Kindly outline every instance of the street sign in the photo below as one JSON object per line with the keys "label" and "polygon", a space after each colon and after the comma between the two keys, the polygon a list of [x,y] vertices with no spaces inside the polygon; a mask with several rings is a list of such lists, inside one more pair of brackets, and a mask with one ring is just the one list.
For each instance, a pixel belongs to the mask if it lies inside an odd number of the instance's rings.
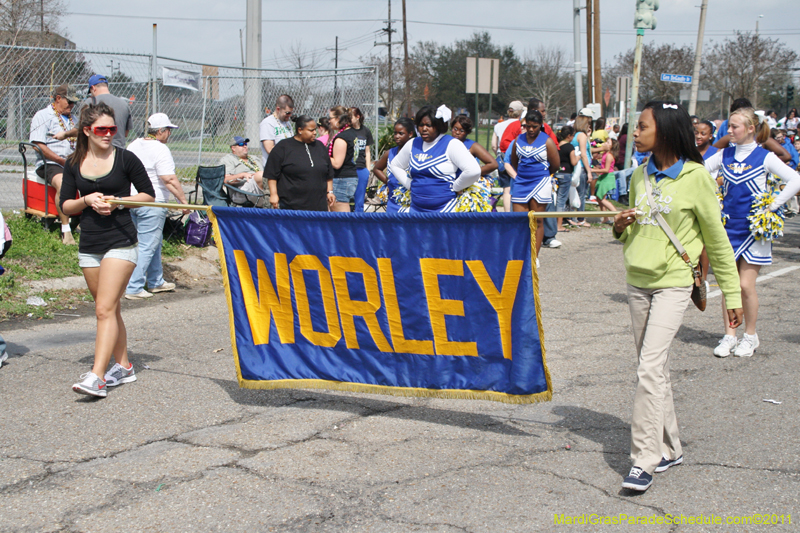
{"label": "street sign", "polygon": [[686,75],[681,75],[661,73],[660,81],[681,83],[690,84],[692,83],[692,76]]}
{"label": "street sign", "polygon": [[[698,90],[697,101],[710,101],[710,91],[706,90]],[[691,95],[691,91],[689,89],[685,89],[680,91],[680,101],[686,101],[690,100]]]}
{"label": "street sign", "polygon": [[[496,59],[467,57],[466,69],[466,92],[471,94],[477,92],[481,94],[498,94],[499,82],[499,74],[500,60]],[[476,91],[476,77],[477,79],[478,91]]]}

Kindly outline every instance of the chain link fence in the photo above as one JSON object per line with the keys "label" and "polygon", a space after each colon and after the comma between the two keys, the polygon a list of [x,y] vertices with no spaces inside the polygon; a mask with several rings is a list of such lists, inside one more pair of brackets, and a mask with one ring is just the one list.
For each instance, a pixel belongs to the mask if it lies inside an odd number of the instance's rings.
{"label": "chain link fence", "polygon": [[[193,181],[197,165],[213,165],[230,150],[232,136],[238,135],[251,138],[251,155],[258,156],[260,152],[256,124],[247,124],[248,115],[261,121],[273,108],[278,95],[289,94],[295,102],[295,114],[306,114],[316,118],[326,115],[332,105],[358,106],[364,114],[366,123],[377,137],[378,119],[377,70],[371,67],[349,69],[305,70],[247,69],[186,61],[144,54],[0,45],[0,209],[22,208],[22,158],[18,149],[20,142],[28,142],[31,119],[37,111],[51,105],[53,89],[64,83],[74,84],[80,97],[88,96],[88,78],[95,72],[107,76],[111,93],[129,102],[133,123],[128,142],[144,134],[147,117],[154,111],[165,112],[179,128],[171,136],[169,143],[180,177]],[[258,112],[248,114],[247,101],[245,88],[254,83],[257,90]],[[188,82],[178,86],[162,75],[166,72],[179,73],[178,77]],[[34,156],[28,150],[29,177],[33,175]]]}

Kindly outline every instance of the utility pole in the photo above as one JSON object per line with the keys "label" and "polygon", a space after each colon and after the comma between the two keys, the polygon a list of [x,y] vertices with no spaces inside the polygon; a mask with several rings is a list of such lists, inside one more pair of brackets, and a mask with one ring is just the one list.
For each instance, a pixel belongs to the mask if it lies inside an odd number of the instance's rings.
{"label": "utility pole", "polygon": [[601,59],[600,36],[600,0],[594,0],[593,3],[593,60],[594,74],[593,79],[595,91],[594,94],[594,102],[600,103],[602,109],[603,96],[602,89]]}
{"label": "utility pole", "polygon": [[[392,52],[392,46],[394,45],[405,44],[405,38],[403,42],[392,42],[392,34],[394,30],[392,30],[391,7],[392,0],[388,0],[388,18],[387,27],[382,30],[388,35],[387,42],[383,43],[375,42],[374,46],[387,46],[388,52],[388,83],[387,100],[385,103],[388,108],[388,112],[390,116],[394,116],[393,103],[393,91]],[[378,109],[375,110],[377,117]]]}
{"label": "utility pole", "polygon": [[340,104],[340,97],[338,87],[338,55],[340,50],[338,44],[338,36],[335,36],[335,44],[334,48],[326,48],[327,51],[334,51],[334,90],[333,101],[332,105],[335,106]]}
{"label": "utility pole", "polygon": [[[635,130],[636,118],[636,111],[638,100],[638,93],[640,73],[644,31],[646,29],[655,29],[657,21],[654,15],[654,11],[658,9],[658,0],[637,0],[636,11],[634,21],[634,29],[636,29],[636,42],[632,82],[631,100],[628,118],[629,128],[633,127]],[[632,154],[633,144],[633,135],[629,134],[627,138],[625,157],[624,168],[629,168]]]}
{"label": "utility pole", "polygon": [[583,100],[583,89],[581,65],[580,27],[580,0],[573,0],[573,26],[574,48],[573,56],[574,60],[574,75],[575,87],[576,109],[578,111],[584,107]]}
{"label": "utility pole", "polygon": [[338,105],[339,101],[338,86],[338,50],[339,52],[338,43],[338,35],[335,38],[335,59],[334,92],[334,106]]}
{"label": "utility pole", "polygon": [[405,91],[404,95],[407,108],[407,115],[411,117],[410,81],[409,78],[409,61],[408,48],[407,25],[406,4],[406,0],[402,0],[403,26],[404,63]]}
{"label": "utility pole", "polygon": [[44,0],[40,0],[40,30],[43,37],[44,31]]}
{"label": "utility pole", "polygon": [[262,0],[247,0],[246,21],[246,62],[245,99],[245,127],[244,132],[245,136],[254,139],[259,139],[259,125],[262,112],[259,70],[261,66],[261,51],[262,39],[261,35],[262,17]]}
{"label": "utility pole", "polygon": [[[391,10],[392,0],[388,0],[388,22],[387,26],[388,42],[387,51],[388,49],[388,99],[389,115],[393,117],[393,93],[392,58],[392,21]],[[375,109],[376,117],[379,110]]]}
{"label": "utility pole", "polygon": [[707,10],[708,0],[702,0],[695,57],[692,80],[689,106],[688,111],[690,115],[695,115],[699,85],[699,78],[701,63],[704,34],[704,30]]}
{"label": "utility pole", "polygon": [[[756,27],[755,31],[756,45],[755,55],[757,58],[760,54],[759,26],[760,18],[765,17],[762,13],[756,20]],[[753,93],[751,103],[755,109],[757,105],[758,93],[758,78],[756,77],[754,85]]]}
{"label": "utility pole", "polygon": [[591,103],[593,99],[594,91],[592,60],[593,58],[592,50],[593,44],[592,31],[593,27],[592,16],[592,0],[586,0],[586,24],[587,46],[587,100]]}

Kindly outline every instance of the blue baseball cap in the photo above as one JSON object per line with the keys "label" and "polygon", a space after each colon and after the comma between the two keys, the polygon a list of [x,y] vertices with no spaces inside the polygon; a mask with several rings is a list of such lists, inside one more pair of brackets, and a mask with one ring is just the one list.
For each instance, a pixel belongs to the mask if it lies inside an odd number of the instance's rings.
{"label": "blue baseball cap", "polygon": [[89,88],[90,88],[100,83],[108,83],[108,79],[104,76],[103,75],[95,74],[90,77],[88,81]]}
{"label": "blue baseball cap", "polygon": [[234,136],[233,139],[231,146],[236,145],[242,143],[246,144],[250,142],[250,138],[244,138],[240,136]]}

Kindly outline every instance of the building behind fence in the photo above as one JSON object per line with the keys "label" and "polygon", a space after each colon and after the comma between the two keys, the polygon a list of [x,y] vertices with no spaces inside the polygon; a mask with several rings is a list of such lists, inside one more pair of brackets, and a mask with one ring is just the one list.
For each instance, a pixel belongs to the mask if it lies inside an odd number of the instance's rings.
{"label": "building behind fence", "polygon": [[[80,96],[88,95],[88,78],[95,73],[108,76],[110,93],[129,101],[134,126],[128,137],[129,142],[144,133],[147,117],[154,111],[165,112],[180,129],[173,132],[169,142],[177,167],[186,175],[192,174],[193,166],[215,164],[227,152],[233,135],[251,137],[251,154],[259,155],[259,140],[254,127],[245,125],[246,107],[245,88],[248,83],[256,83],[259,95],[259,121],[265,117],[265,108],[273,109],[276,97],[288,93],[295,101],[295,114],[306,114],[316,118],[326,115],[332,105],[358,106],[365,115],[365,121],[377,138],[378,116],[377,70],[371,67],[332,70],[305,70],[247,69],[191,62],[146,54],[106,52],[55,48],[40,48],[0,45],[0,145],[2,164],[0,172],[0,208],[16,208],[22,206],[19,142],[29,140],[30,122],[34,114],[51,103],[54,88],[65,83],[74,84]],[[164,83],[165,67],[168,74],[181,73],[193,88],[179,87]]]}

